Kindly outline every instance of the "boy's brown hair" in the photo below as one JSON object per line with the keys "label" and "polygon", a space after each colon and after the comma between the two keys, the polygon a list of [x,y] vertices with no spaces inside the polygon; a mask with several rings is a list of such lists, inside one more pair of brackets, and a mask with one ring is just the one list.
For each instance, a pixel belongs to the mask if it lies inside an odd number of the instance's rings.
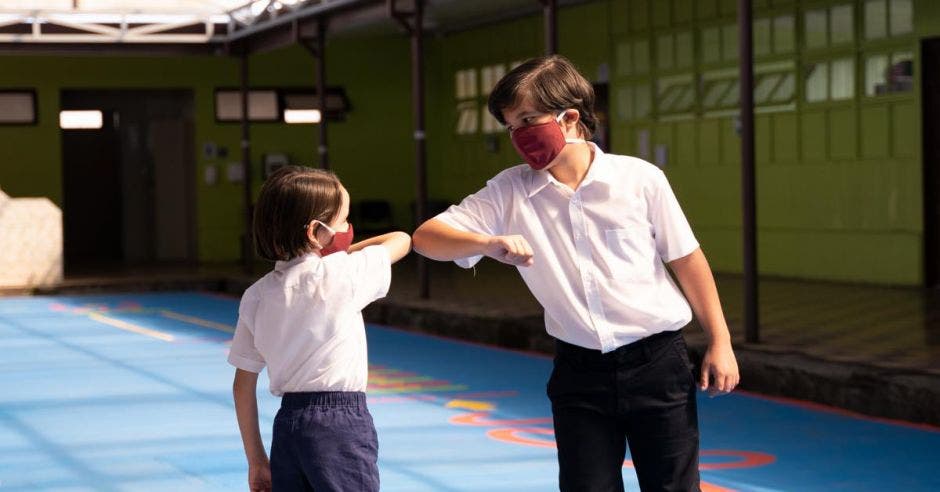
{"label": "boy's brown hair", "polygon": [[591,139],[596,130],[597,120],[594,111],[595,94],[592,85],[584,78],[567,58],[559,55],[551,55],[531,59],[514,68],[497,83],[489,96],[488,105],[489,112],[502,124],[506,124],[503,111],[516,106],[526,99],[530,100],[538,111],[549,113],[556,113],[566,109],[576,109],[580,112],[579,129],[585,139]]}
{"label": "boy's brown hair", "polygon": [[253,240],[256,252],[263,258],[271,261],[286,260],[305,254],[314,249],[308,238],[306,226],[315,219],[329,224],[339,212],[342,205],[342,186],[339,180],[332,172],[299,166],[284,166],[272,173],[263,184],[253,215]]}

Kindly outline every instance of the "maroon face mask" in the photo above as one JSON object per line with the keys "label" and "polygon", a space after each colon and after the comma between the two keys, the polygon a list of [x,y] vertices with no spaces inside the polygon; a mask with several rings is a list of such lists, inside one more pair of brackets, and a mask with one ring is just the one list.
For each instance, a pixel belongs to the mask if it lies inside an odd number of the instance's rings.
{"label": "maroon face mask", "polygon": [[514,147],[521,157],[535,170],[542,170],[551,163],[565,147],[566,143],[583,143],[584,139],[566,139],[559,124],[566,112],[562,112],[552,121],[540,124],[520,127],[513,130],[510,135]]}
{"label": "maroon face mask", "polygon": [[321,248],[321,256],[326,256],[341,251],[347,251],[353,242],[354,233],[352,224],[348,224],[348,229],[344,232],[337,232],[321,222],[321,225],[328,231],[332,233],[332,240],[328,247]]}

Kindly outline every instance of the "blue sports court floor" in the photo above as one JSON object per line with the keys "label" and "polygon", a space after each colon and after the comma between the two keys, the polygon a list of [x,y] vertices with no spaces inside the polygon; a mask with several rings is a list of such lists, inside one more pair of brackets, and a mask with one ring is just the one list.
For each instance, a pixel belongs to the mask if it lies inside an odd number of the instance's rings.
{"label": "blue sports court floor", "polygon": [[[246,466],[235,421],[230,389],[233,369],[224,361],[237,313],[237,300],[203,293],[13,298],[0,299],[0,491],[245,491]],[[370,325],[370,405],[378,427],[383,491],[557,491],[555,455],[545,383],[551,367],[551,359],[412,334],[390,328]],[[723,398],[700,398],[703,491],[940,491],[940,429],[874,420],[811,405],[737,393]],[[259,391],[263,435],[267,442],[278,401],[262,386]],[[628,460],[623,471],[628,488],[638,489]]]}

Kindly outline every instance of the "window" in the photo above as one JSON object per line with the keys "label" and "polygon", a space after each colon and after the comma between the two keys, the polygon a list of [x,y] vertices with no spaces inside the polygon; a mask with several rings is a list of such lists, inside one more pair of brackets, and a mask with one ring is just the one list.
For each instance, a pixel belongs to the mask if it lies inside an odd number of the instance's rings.
{"label": "window", "polygon": [[37,123],[36,96],[32,90],[11,90],[9,91],[0,91],[0,125],[31,125]]}
{"label": "window", "polygon": [[455,130],[455,134],[462,135],[475,134],[479,128],[479,117],[478,108],[476,100],[479,94],[477,81],[477,70],[472,68],[457,71],[455,75],[455,94],[457,101],[457,121]]}
{"label": "window", "polygon": [[855,62],[853,58],[843,58],[835,60],[823,61],[808,65],[806,69],[806,77],[805,94],[807,102],[820,102],[830,100],[841,100],[850,99],[855,96]]}
{"label": "window", "polygon": [[869,40],[901,35],[913,33],[913,9],[912,0],[867,0],[864,5],[864,28],[865,38]]}
{"label": "window", "polygon": [[871,54],[867,57],[865,63],[865,96],[875,96],[887,94],[909,92],[913,90],[913,54],[908,52]]}
{"label": "window", "polygon": [[[268,90],[249,90],[248,95],[248,117],[250,121],[271,122],[281,121],[281,114],[279,108],[277,90],[270,89]],[[224,122],[233,122],[240,121],[242,116],[241,92],[237,90],[217,90],[215,94],[215,112],[217,121]]]}
{"label": "window", "polygon": [[855,31],[854,8],[850,3],[827,8],[811,10],[804,13],[804,24],[805,46],[810,49],[822,48],[832,45],[840,45],[855,42]]}

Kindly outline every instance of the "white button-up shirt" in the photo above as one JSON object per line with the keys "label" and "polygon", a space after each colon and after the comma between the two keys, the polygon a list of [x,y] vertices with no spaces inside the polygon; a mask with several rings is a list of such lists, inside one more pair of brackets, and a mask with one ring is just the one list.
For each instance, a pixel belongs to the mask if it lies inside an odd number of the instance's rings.
{"label": "white button-up shirt", "polygon": [[390,256],[385,246],[371,246],[354,253],[339,252],[322,258],[315,253],[276,263],[275,269],[257,281],[245,291],[240,303],[238,321],[228,357],[229,363],[240,369],[257,373],[267,366],[271,392],[278,397],[286,392],[330,391],[366,391],[368,374],[366,337],[361,311],[365,306],[387,294],[391,278]]}
{"label": "white button-up shirt", "polygon": [[[559,182],[547,171],[534,171],[525,164],[505,170],[489,181],[484,188],[435,218],[459,230],[488,235],[522,235],[534,251],[534,265],[518,269],[531,292],[544,308],[546,328],[550,335],[569,343],[606,352],[656,333],[679,329],[691,321],[692,314],[688,303],[668,273],[664,263],[691,254],[699,246],[663,172],[653,165],[639,158],[606,154],[592,144],[595,156],[582,183],[576,191]],[[458,265],[470,269],[481,256],[455,260]]]}

